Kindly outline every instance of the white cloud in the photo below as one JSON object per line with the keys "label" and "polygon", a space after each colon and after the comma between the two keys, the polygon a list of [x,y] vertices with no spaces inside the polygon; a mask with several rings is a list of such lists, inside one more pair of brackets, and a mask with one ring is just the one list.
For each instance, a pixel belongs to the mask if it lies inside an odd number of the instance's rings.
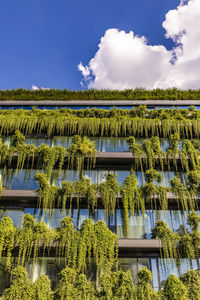
{"label": "white cloud", "polygon": [[40,89],[38,86],[32,85],[32,89],[33,91],[40,90],[49,90],[49,88],[40,87]]}
{"label": "white cloud", "polygon": [[140,37],[131,32],[127,33],[116,29],[110,29],[106,31],[104,36],[101,38],[98,51],[85,68],[80,62],[78,68],[82,73],[83,77],[89,88],[93,88],[100,89],[104,88],[109,89],[123,89],[140,87],[144,87],[150,89],[158,87],[166,88],[175,86],[182,89],[193,88],[200,88],[200,0],[192,0],[188,1],[181,0],[180,5],[174,10],[169,11],[166,15],[163,25],[166,31],[166,37],[174,40],[176,44],[175,48],[169,51],[163,45],[147,45],[146,37]]}

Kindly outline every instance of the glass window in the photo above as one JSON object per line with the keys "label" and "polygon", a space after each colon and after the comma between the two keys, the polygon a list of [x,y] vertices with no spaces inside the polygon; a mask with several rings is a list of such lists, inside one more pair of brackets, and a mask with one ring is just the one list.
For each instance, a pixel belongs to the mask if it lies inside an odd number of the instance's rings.
{"label": "glass window", "polygon": [[21,228],[23,219],[23,210],[13,210],[7,209],[5,215],[9,217],[13,220],[14,225],[19,228]]}
{"label": "glass window", "polygon": [[138,270],[137,258],[119,258],[119,268],[123,270],[123,271],[130,270],[131,270],[133,277],[134,281],[136,281],[136,277]]}
{"label": "glass window", "polygon": [[169,227],[169,228],[173,230],[172,222],[171,217],[171,215],[169,210],[166,211],[162,210],[153,210],[154,225],[155,224],[156,226],[156,222],[161,220],[166,222]]}
{"label": "glass window", "polygon": [[35,211],[35,209],[33,208],[24,208],[24,215],[29,214],[33,216]]}
{"label": "glass window", "polygon": [[5,186],[10,189],[15,190],[34,190],[39,188],[39,187],[38,183],[34,180],[34,177],[37,171],[38,170],[17,170],[19,171],[15,172],[12,171],[8,173],[9,175],[4,186]]}
{"label": "glass window", "polygon": [[68,148],[72,143],[72,138],[63,136],[54,136],[52,139],[52,147],[55,146],[62,146],[66,148]]}
{"label": "glass window", "polygon": [[171,211],[170,210],[172,219],[173,227],[174,232],[180,233],[184,233],[184,229],[182,215],[180,210],[172,210]]}
{"label": "glass window", "polygon": [[164,259],[158,258],[158,265],[160,276],[160,282],[162,287],[164,283],[167,279],[170,274],[173,274],[179,277],[179,272],[175,263],[172,259]]}
{"label": "glass window", "polygon": [[158,291],[159,290],[159,286],[158,273],[157,264],[157,260],[155,259],[151,259],[151,268],[153,280],[153,286],[154,290]]}
{"label": "glass window", "polygon": [[0,222],[1,220],[4,216],[4,210],[2,209],[0,209]]}
{"label": "glass window", "polygon": [[[125,226],[124,226],[122,217],[121,210],[118,210],[116,211],[117,215],[117,234],[119,237],[120,238],[145,238],[145,223],[141,214],[141,212],[138,214],[136,213],[133,215],[130,214],[129,217],[128,232],[128,236],[126,236]],[[148,218],[148,216],[145,217]]]}
{"label": "glass window", "polygon": [[82,224],[84,221],[85,220],[89,218],[89,214],[88,209],[80,209],[79,212],[79,219],[78,228],[80,229]]}
{"label": "glass window", "polygon": [[26,136],[25,141],[25,143],[28,144],[32,144],[36,146],[37,147],[43,144],[45,144],[49,146],[51,145],[51,139],[49,138],[27,138]]}

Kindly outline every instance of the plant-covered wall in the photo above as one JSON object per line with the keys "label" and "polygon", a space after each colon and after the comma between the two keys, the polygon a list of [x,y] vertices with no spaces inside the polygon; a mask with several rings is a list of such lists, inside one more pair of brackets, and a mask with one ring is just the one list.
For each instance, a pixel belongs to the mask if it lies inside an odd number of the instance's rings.
{"label": "plant-covered wall", "polygon": [[122,137],[134,136],[143,137],[151,137],[153,136],[168,137],[172,134],[177,133],[182,137],[189,138],[200,137],[200,110],[194,109],[163,109],[150,111],[141,105],[140,107],[130,110],[111,109],[113,110],[92,109],[76,110],[65,109],[50,111],[35,109],[30,111],[22,110],[0,110],[0,133],[6,135],[12,135],[16,130],[20,130],[24,134],[45,134],[49,136],[53,135],[61,135],[72,136],[77,134],[83,136],[99,136]]}
{"label": "plant-covered wall", "polygon": [[67,149],[62,146],[49,147],[48,145],[44,144],[36,148],[34,145],[26,145],[24,135],[17,130],[12,138],[11,147],[9,147],[0,140],[0,164],[5,167],[9,168],[13,161],[16,161],[16,170],[21,169],[28,166],[32,168],[36,163],[37,168],[40,168],[44,170],[48,178],[49,178],[54,168],[57,166],[60,171],[63,167],[65,162],[69,169],[74,169],[80,172],[84,167],[91,168],[95,166],[95,161],[96,153],[95,144],[86,137],[81,137],[77,135],[73,137],[71,146]]}
{"label": "plant-covered wall", "polygon": [[12,270],[10,278],[10,286],[5,290],[1,299],[10,300],[22,299],[27,300],[35,299],[40,300],[48,300],[52,299],[65,300],[95,300],[99,299],[106,300],[115,300],[119,299],[126,300],[156,300],[198,300],[200,296],[200,276],[199,271],[187,271],[180,280],[174,275],[170,275],[167,279],[162,289],[158,292],[154,291],[151,285],[152,277],[151,273],[145,266],[137,272],[137,282],[133,280],[132,274],[130,270],[125,271],[121,270],[116,271],[104,272],[101,276],[98,282],[96,282],[84,274],[79,272],[75,269],[67,266],[60,272],[58,281],[57,282],[57,287],[53,289],[49,277],[45,275],[42,275],[33,283],[29,280],[27,271],[24,267],[19,266]]}

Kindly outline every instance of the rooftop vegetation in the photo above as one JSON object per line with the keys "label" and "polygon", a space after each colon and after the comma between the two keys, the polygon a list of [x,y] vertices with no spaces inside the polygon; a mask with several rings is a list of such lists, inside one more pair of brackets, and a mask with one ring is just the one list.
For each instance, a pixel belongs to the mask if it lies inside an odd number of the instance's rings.
{"label": "rooftop vegetation", "polygon": [[20,89],[14,90],[0,90],[0,100],[138,100],[147,100],[151,99],[164,100],[177,100],[200,99],[200,90],[179,90],[175,88],[163,90],[161,89],[147,90],[143,88],[138,88],[134,90],[126,90],[122,91],[116,90],[88,90],[84,91],[60,90],[53,89],[45,90],[40,89],[35,91],[31,90]]}

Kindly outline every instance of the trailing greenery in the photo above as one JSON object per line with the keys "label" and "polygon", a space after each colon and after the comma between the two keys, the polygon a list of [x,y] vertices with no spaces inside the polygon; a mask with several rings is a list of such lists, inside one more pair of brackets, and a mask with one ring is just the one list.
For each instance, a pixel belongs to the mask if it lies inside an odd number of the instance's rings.
{"label": "trailing greenery", "polygon": [[84,167],[84,161],[86,157],[87,159],[87,167],[88,169],[94,167],[96,158],[95,155],[96,153],[95,144],[92,142],[86,137],[81,138],[80,136],[76,135],[72,138],[72,144],[68,149],[68,168],[70,169],[74,169],[74,166],[76,170],[80,171],[85,168]]}
{"label": "trailing greenery", "polygon": [[117,181],[117,175],[109,172],[105,175],[105,181],[103,182],[99,185],[99,189],[101,194],[102,201],[107,215],[112,214],[114,214],[116,206],[117,200],[118,195],[119,197],[120,187]]}
{"label": "trailing greenery", "polygon": [[168,279],[166,280],[162,289],[158,292],[154,291],[150,282],[152,282],[152,273],[144,266],[137,274],[138,280],[137,284],[134,283],[132,274],[130,270],[123,271],[123,270],[104,272],[98,282],[87,277],[86,274],[80,273],[74,268],[71,268],[67,266],[60,272],[56,288],[57,289],[51,290],[51,282],[47,275],[41,275],[33,284],[28,277],[28,274],[25,268],[19,266],[12,270],[10,286],[4,291],[2,299],[13,300],[19,300],[23,299],[28,300],[34,299],[41,300],[59,299],[62,300],[66,299],[79,300],[115,300],[119,299],[126,300],[154,300],[158,299],[163,300],[194,300],[199,299],[200,283],[200,276],[199,271],[189,271],[182,276],[181,280],[174,275],[169,275]]}
{"label": "trailing greenery", "polygon": [[189,299],[198,300],[200,299],[200,276],[199,271],[192,270],[188,270],[187,273],[184,274],[181,279],[183,283],[184,283],[188,290],[188,297]]}
{"label": "trailing greenery", "polygon": [[199,255],[200,239],[200,234],[199,229],[200,216],[194,211],[188,214],[188,223],[192,231],[184,234],[180,233],[174,233],[168,226],[164,221],[158,221],[155,227],[152,232],[153,232],[153,236],[161,240],[162,244],[161,253],[162,257],[169,259],[174,258],[176,263],[180,263],[179,262],[180,257],[188,258],[189,259],[193,259]]}
{"label": "trailing greenery", "polygon": [[[25,136],[21,132],[17,130],[14,135],[12,139],[11,148],[1,142],[0,143],[0,162],[2,165],[10,167],[13,161],[17,160],[16,170],[21,169],[28,166],[31,159],[31,170],[36,162],[37,162],[37,168],[42,168],[49,179],[53,170],[57,165],[60,171],[63,167],[65,162],[69,163],[68,164],[68,168],[71,169],[75,168],[79,173],[84,167],[84,161],[87,161],[86,167],[90,168],[95,166],[95,161],[96,153],[95,144],[85,137],[76,136],[73,138],[72,145],[67,149],[62,146],[49,147],[48,145],[44,144],[40,145],[38,148],[33,145],[25,145]],[[37,155],[37,161],[34,160]],[[27,163],[25,167],[25,162]]]}
{"label": "trailing greenery", "polygon": [[57,298],[61,300],[67,299],[78,300],[90,300],[97,299],[95,296],[95,287],[93,283],[87,280],[85,274],[80,274],[74,269],[67,267],[61,271],[60,275],[60,279],[57,290],[56,291]]}
{"label": "trailing greenery", "polygon": [[137,298],[137,299],[144,300],[158,299],[158,295],[157,294],[153,289],[150,283],[151,280],[152,282],[152,273],[145,267],[141,269],[140,269],[137,274],[138,280]]}
{"label": "trailing greenery", "polygon": [[142,195],[145,200],[146,203],[150,203],[151,207],[153,208],[153,207],[157,208],[157,202],[159,201],[160,206],[162,210],[167,210],[168,206],[167,191],[168,189],[161,186],[156,185],[154,182],[157,181],[158,184],[161,180],[161,176],[159,172],[153,169],[150,169],[145,172],[145,178],[146,182],[145,184],[141,186],[141,191]]}
{"label": "trailing greenery", "polygon": [[28,274],[26,270],[26,269],[21,266],[16,267],[18,268],[13,269],[13,270],[11,274],[11,284],[9,288],[4,291],[4,299],[9,300],[18,300],[22,299],[25,300],[29,300],[33,299],[33,293],[30,279],[28,278]]}
{"label": "trailing greenery", "polygon": [[43,221],[36,222],[33,216],[28,214],[25,215],[22,229],[17,230],[13,225],[12,221],[9,217],[5,217],[0,221],[1,244],[1,251],[7,251],[7,266],[10,268],[11,253],[15,246],[18,245],[18,265],[24,265],[29,262],[31,257],[33,257],[33,263],[36,262],[39,252],[43,254],[48,253],[48,248],[55,244],[56,248],[56,257],[65,257],[65,264],[82,272],[86,271],[92,263],[96,265],[97,273],[99,277],[101,268],[104,267],[108,270],[111,270],[116,264],[118,256],[118,237],[113,233],[109,229],[103,221],[98,221],[96,224],[90,219],[84,221],[81,226],[80,231],[76,231],[72,219],[66,216],[59,225],[57,229],[49,229]]}
{"label": "trailing greenery", "polygon": [[92,89],[83,91],[82,89],[78,91],[63,89],[65,90],[51,89],[47,89],[29,90],[20,88],[15,90],[0,90],[0,100],[151,100],[149,99],[156,100],[200,100],[200,90],[180,90],[175,88],[169,89],[159,89],[147,90],[144,88],[129,89],[121,91],[119,90],[98,90]]}
{"label": "trailing greenery", "polygon": [[187,293],[187,289],[185,285],[181,282],[181,280],[174,275],[170,275],[166,281],[163,289],[161,292],[161,299],[166,300],[164,299],[173,300],[186,300],[191,299],[193,298],[188,298]]}
{"label": "trailing greenery", "polygon": [[23,265],[24,265],[25,261],[29,261],[31,256],[33,256],[33,261],[35,262],[37,258],[38,254],[39,248],[42,242],[43,246],[43,251],[44,253],[45,249],[50,242],[54,239],[54,231],[49,229],[46,224],[42,221],[36,222],[33,216],[32,216],[28,214],[26,215],[25,215],[22,229],[19,231],[16,237],[16,240],[19,245],[18,262],[18,264]]}
{"label": "trailing greenery", "polygon": [[142,212],[143,220],[145,219],[145,212],[146,206],[151,207],[151,209],[160,209],[166,211],[170,200],[169,195],[176,201],[179,208],[188,211],[191,209],[198,209],[199,181],[200,175],[199,171],[190,171],[186,180],[186,186],[182,183],[179,177],[174,177],[171,181],[171,188],[160,185],[161,176],[159,172],[153,169],[150,169],[145,172],[145,177],[146,183],[139,187],[137,185],[137,180],[133,171],[130,174],[125,180],[122,187],[120,187],[117,181],[116,175],[109,172],[105,175],[105,181],[98,186],[94,184],[91,184],[90,180],[83,177],[79,180],[74,182],[64,182],[60,188],[50,185],[45,174],[36,173],[35,178],[39,183],[40,189],[38,190],[39,196],[38,206],[45,210],[49,208],[50,215],[53,208],[57,207],[65,209],[66,207],[71,209],[73,201],[76,201],[76,206],[78,209],[81,201],[86,201],[89,210],[91,215],[95,215],[95,211],[98,207],[98,203],[102,204],[107,216],[108,217],[114,214],[116,208],[120,208],[122,216],[124,236],[128,237],[129,217],[140,211]]}
{"label": "trailing greenery", "polygon": [[130,174],[125,180],[122,187],[121,192],[123,207],[122,211],[122,215],[124,222],[125,236],[128,236],[129,229],[128,231],[129,223],[129,216],[135,214],[135,210],[136,211],[142,210],[142,214],[144,219],[145,209],[145,200],[141,195],[137,186],[137,180],[133,171],[132,172],[132,169]]}
{"label": "trailing greenery", "polygon": [[5,290],[3,295],[3,299],[10,300],[21,300],[19,299],[28,300],[34,299],[37,300],[48,300],[53,299],[52,297],[51,282],[47,275],[41,275],[33,284],[28,277],[28,274],[25,268],[21,266],[19,266],[12,270],[11,275],[11,282],[10,287]]}
{"label": "trailing greenery", "polygon": [[[120,271],[112,272],[105,272],[101,277],[99,290],[101,291],[102,297],[103,299],[113,299],[132,300],[136,300],[136,288],[134,284],[132,274],[130,270],[125,271],[119,270]],[[140,299],[139,297],[138,300]]]}
{"label": "trailing greenery", "polygon": [[184,138],[200,138],[200,110],[182,109],[156,109],[151,111],[146,109],[145,107],[138,107],[130,110],[116,109],[107,110],[97,109],[91,109],[73,110],[69,109],[53,110],[49,111],[45,110],[34,109],[30,111],[24,110],[0,110],[0,134],[7,135],[13,135],[17,129],[26,135],[36,134],[38,135],[45,134],[49,136],[54,135],[75,136],[73,135],[88,136],[130,137],[128,136],[141,137],[150,137],[154,136],[163,137],[170,137],[171,134],[178,134]]}
{"label": "trailing greenery", "polygon": [[5,217],[1,219],[0,224],[0,259],[1,261],[2,254],[4,251],[7,255],[7,261],[6,265],[9,270],[11,266],[11,255],[12,250],[14,247],[14,243],[15,239],[16,229],[14,226],[12,219],[9,218],[9,217]]}
{"label": "trailing greenery", "polygon": [[162,243],[161,256],[168,259],[173,258],[174,258],[176,262],[178,261],[179,257],[178,246],[179,238],[178,234],[174,233],[168,226],[164,221],[158,221],[156,224],[156,225],[152,232],[154,237],[155,237],[161,240]]}

